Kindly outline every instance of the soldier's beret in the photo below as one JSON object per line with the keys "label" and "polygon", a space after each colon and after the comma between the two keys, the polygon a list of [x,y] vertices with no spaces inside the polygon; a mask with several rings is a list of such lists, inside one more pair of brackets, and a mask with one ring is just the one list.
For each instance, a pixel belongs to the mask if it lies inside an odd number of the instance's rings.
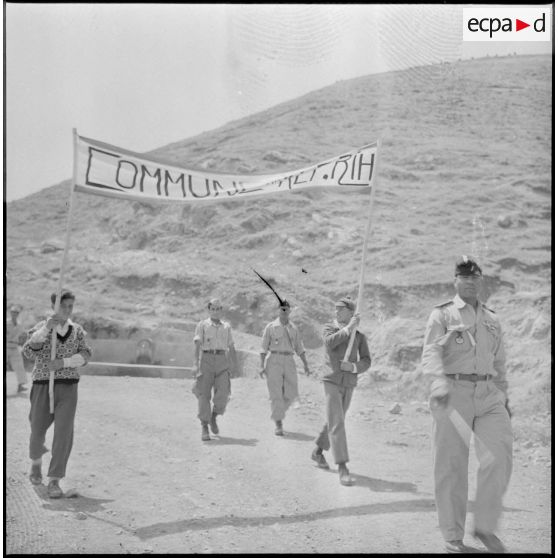
{"label": "soldier's beret", "polygon": [[220,299],[216,298],[211,298],[208,302],[207,307],[209,308],[213,308],[222,309],[222,305]]}
{"label": "soldier's beret", "polygon": [[472,257],[464,255],[456,262],[455,269],[455,276],[482,276],[482,271],[480,267]]}
{"label": "soldier's beret", "polygon": [[348,308],[353,311],[354,311],[356,307],[356,303],[352,300],[350,296],[345,296],[335,302],[335,306],[338,307],[344,307]]}

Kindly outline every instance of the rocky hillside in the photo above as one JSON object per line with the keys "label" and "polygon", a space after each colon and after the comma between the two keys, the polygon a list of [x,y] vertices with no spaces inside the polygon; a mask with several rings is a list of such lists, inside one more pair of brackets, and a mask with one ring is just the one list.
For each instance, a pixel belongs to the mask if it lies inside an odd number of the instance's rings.
{"label": "rocky hillside", "polygon": [[[183,165],[240,173],[288,170],[316,162],[381,138],[364,295],[363,326],[374,349],[373,379],[391,381],[401,395],[420,395],[420,352],[425,322],[433,305],[453,295],[453,262],[461,253],[475,254],[485,271],[487,304],[496,310],[505,327],[513,405],[517,413],[545,415],[550,409],[551,345],[551,249],[552,189],[551,172],[552,60],[550,56],[508,56],[426,66],[343,81],[201,135],[162,147],[150,154]],[[129,337],[139,330],[161,335],[162,331],[189,330],[203,315],[207,298],[220,295],[227,307],[227,316],[238,331],[258,335],[274,313],[274,298],[249,268],[272,278],[279,292],[297,305],[292,318],[302,327],[307,346],[321,356],[319,329],[331,311],[331,301],[342,294],[357,294],[362,244],[368,206],[367,194],[305,191],[209,205],[151,205],[77,193],[75,199],[71,246],[64,283],[78,294],[77,316],[97,337]],[[66,223],[69,181],[7,204],[6,237],[7,303],[20,302],[26,307],[25,322],[31,324],[47,307],[47,294],[57,288]]]}

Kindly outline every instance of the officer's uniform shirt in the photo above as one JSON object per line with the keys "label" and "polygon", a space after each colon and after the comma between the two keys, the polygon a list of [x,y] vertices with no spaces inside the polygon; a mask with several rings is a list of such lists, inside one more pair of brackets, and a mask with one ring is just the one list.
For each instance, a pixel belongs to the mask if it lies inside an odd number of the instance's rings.
{"label": "officer's uniform shirt", "polygon": [[267,353],[268,351],[275,352],[286,352],[295,353],[299,356],[305,352],[301,337],[299,332],[295,325],[290,322],[284,325],[280,321],[280,317],[266,325],[263,333],[261,353]]}
{"label": "officer's uniform shirt", "polygon": [[202,350],[227,350],[230,346],[234,345],[231,326],[228,322],[221,320],[216,323],[210,318],[200,321],[196,327],[194,337],[194,341],[200,341]]}
{"label": "officer's uniform shirt", "polygon": [[467,374],[490,375],[499,389],[506,393],[507,387],[505,364],[505,354],[501,327],[493,311],[479,301],[476,309],[456,295],[453,300],[439,305],[433,310],[427,323],[422,360],[423,372],[436,379],[436,384],[447,382],[444,378],[444,374]]}

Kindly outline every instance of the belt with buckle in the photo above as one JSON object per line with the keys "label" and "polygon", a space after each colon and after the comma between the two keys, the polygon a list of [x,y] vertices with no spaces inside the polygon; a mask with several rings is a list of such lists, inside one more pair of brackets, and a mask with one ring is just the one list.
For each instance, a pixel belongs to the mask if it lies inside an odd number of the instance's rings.
{"label": "belt with buckle", "polygon": [[293,355],[293,353],[292,352],[284,351],[269,351],[273,354],[286,355]]}
{"label": "belt with buckle", "polygon": [[224,354],[225,352],[225,350],[219,349],[206,349],[208,350],[203,350],[203,353],[218,354]]}
{"label": "belt with buckle", "polygon": [[482,381],[487,381],[492,377],[488,375],[468,374],[461,374],[449,374],[445,375],[456,380],[464,380],[473,382]]}

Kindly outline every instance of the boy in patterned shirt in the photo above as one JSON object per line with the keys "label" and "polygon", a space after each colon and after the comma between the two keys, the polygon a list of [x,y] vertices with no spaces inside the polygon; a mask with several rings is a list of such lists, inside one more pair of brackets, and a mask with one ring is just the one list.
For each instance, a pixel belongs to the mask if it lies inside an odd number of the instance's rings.
{"label": "boy in patterned shirt", "polygon": [[[59,485],[59,480],[64,477],[73,442],[74,421],[77,404],[78,386],[80,375],[77,368],[86,364],[91,356],[91,350],[85,339],[86,333],[81,326],[70,319],[73,309],[75,297],[70,291],[62,290],[60,297],[59,311],[35,325],[29,332],[28,339],[23,347],[23,354],[29,359],[34,360],[32,375],[33,384],[30,395],[31,407],[29,416],[31,429],[29,453],[31,461],[30,480],[32,484],[41,484],[42,480],[41,465],[42,455],[48,451],[44,445],[47,430],[54,421],[54,432],[52,446],[52,455],[48,472],[49,481],[48,494],[50,498],[59,498],[64,495]],[[50,414],[49,399],[49,378],[51,369],[54,371],[54,413]],[[55,359],[51,360],[52,329],[56,329],[56,352]],[[56,301],[56,293],[52,293],[51,300],[53,309]]]}

